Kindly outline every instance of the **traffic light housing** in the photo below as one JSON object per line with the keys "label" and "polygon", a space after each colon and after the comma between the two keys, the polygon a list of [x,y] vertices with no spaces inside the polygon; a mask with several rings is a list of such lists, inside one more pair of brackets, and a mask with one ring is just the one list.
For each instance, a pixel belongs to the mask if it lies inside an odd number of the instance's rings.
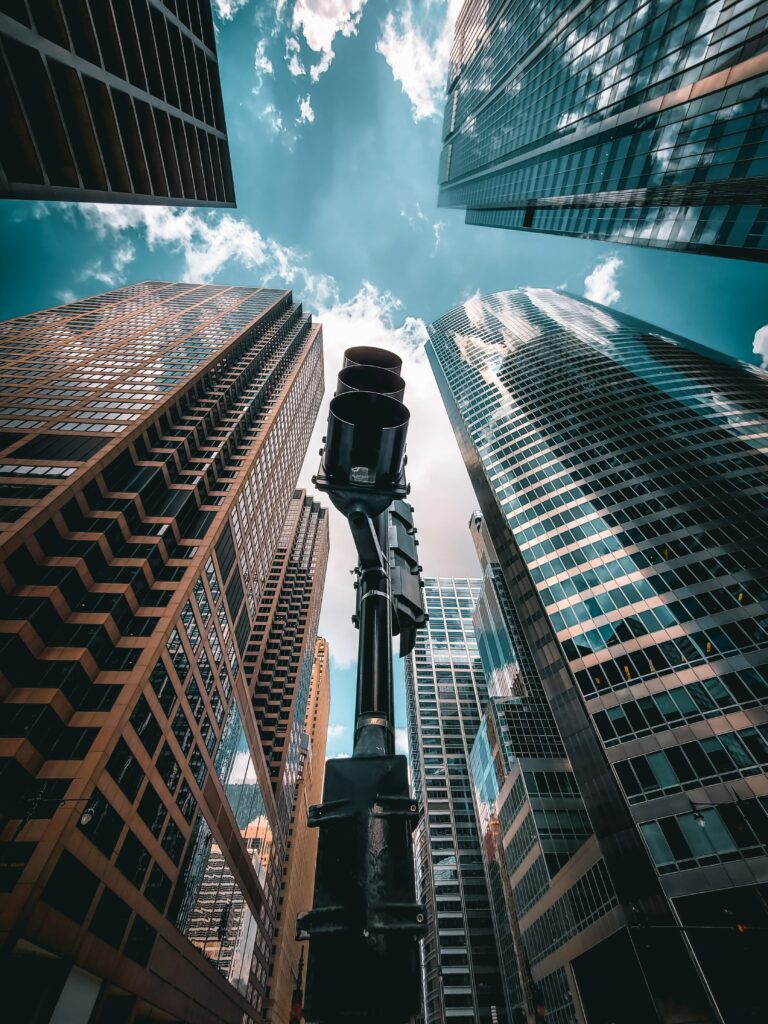
{"label": "traffic light housing", "polygon": [[391,594],[393,614],[393,634],[400,637],[399,656],[403,657],[412,651],[415,643],[416,631],[425,625],[428,618],[424,604],[422,580],[417,548],[416,530],[413,520],[413,506],[402,500],[395,500],[389,508],[389,543]]}

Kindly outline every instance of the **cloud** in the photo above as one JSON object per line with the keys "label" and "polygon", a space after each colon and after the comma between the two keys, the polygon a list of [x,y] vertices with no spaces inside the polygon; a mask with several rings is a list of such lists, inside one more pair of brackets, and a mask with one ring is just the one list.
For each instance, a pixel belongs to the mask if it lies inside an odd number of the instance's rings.
{"label": "cloud", "polygon": [[344,735],[346,731],[346,727],[342,724],[334,724],[328,726],[328,738],[339,738]]}
{"label": "cloud", "polygon": [[109,288],[113,288],[125,281],[125,268],[135,259],[136,253],[132,243],[128,240],[117,247],[106,266],[103,260],[98,260],[84,268],[80,276],[82,280],[94,279]]}
{"label": "cloud", "polygon": [[422,226],[426,227],[432,235],[433,239],[433,247],[430,255],[434,256],[439,246],[442,230],[446,224],[440,220],[432,223],[422,210],[418,200],[415,204],[415,211],[412,215],[405,209],[401,209],[400,214],[406,221],[413,231],[419,231]]}
{"label": "cloud", "polygon": [[417,121],[437,115],[444,101],[447,71],[453,36],[454,24],[463,0],[444,0],[441,20],[437,18],[428,10],[422,25],[416,22],[412,0],[406,0],[404,8],[389,12],[383,26],[382,34],[375,48],[386,60],[396,81],[400,83],[403,91],[411,102],[413,120]]}
{"label": "cloud", "polygon": [[[420,543],[419,549],[426,572],[477,575],[479,571],[467,524],[476,503],[424,349],[427,336],[424,320],[403,316],[399,298],[366,281],[350,299],[334,298],[315,307],[316,318],[323,326],[326,392],[299,479],[299,485],[313,491],[311,477],[317,470],[322,436],[326,433],[328,407],[345,348],[360,344],[389,348],[403,356],[406,385],[405,402],[410,411],[408,473]],[[351,622],[354,605],[353,579],[350,573],[358,559],[346,520],[332,508],[329,519],[333,555],[328,567],[319,631],[328,638],[334,660],[341,668],[351,665],[357,656],[358,635]]]}
{"label": "cloud", "polygon": [[272,62],[266,54],[267,39],[261,39],[257,45],[254,56],[254,69],[256,73],[256,83],[251,92],[256,96],[261,90],[265,76],[274,76],[274,68]]}
{"label": "cloud", "polygon": [[[229,265],[235,264],[258,274],[258,284],[272,283],[298,289],[302,299],[317,303],[326,302],[338,293],[336,283],[331,277],[313,272],[307,265],[305,255],[264,236],[246,220],[229,214],[188,208],[110,204],[72,204],[67,210],[69,217],[80,218],[103,240],[115,237],[118,243],[112,262],[113,273],[121,272],[127,262],[135,256],[134,241],[142,240],[150,250],[165,249],[182,257],[184,265],[181,273],[173,276],[185,281],[210,282]],[[101,278],[89,267],[88,276],[104,281],[110,272],[101,270]]]}
{"label": "cloud", "polygon": [[757,330],[754,336],[753,345],[753,353],[761,358],[761,367],[768,370],[768,324]]}
{"label": "cloud", "polygon": [[233,19],[239,10],[246,6],[249,0],[213,0],[213,9],[215,13],[221,20],[228,21]]}
{"label": "cloud", "polygon": [[348,753],[338,753],[328,758],[329,760],[334,759],[346,759],[352,756]]}
{"label": "cloud", "polygon": [[276,134],[280,134],[284,132],[285,128],[282,116],[278,111],[274,104],[269,103],[265,108],[260,116],[261,120],[266,120],[272,130]]}
{"label": "cloud", "polygon": [[309,68],[312,80],[316,82],[323,73],[330,67],[335,55],[333,44],[337,34],[347,37],[356,34],[366,0],[295,0],[292,16],[292,27],[295,32],[301,32],[308,47],[313,51],[322,55],[319,63]]}
{"label": "cloud", "polygon": [[299,99],[299,116],[296,121],[298,124],[315,122],[315,114],[311,104],[309,94],[308,96]]}
{"label": "cloud", "polygon": [[623,264],[622,260],[617,254],[612,254],[600,260],[584,280],[585,289],[584,294],[586,298],[606,306],[613,305],[619,301],[621,293],[617,285],[617,276]]}
{"label": "cloud", "polygon": [[300,59],[301,46],[298,40],[290,36],[286,39],[285,48],[285,58],[290,74],[296,77],[306,74],[306,70]]}

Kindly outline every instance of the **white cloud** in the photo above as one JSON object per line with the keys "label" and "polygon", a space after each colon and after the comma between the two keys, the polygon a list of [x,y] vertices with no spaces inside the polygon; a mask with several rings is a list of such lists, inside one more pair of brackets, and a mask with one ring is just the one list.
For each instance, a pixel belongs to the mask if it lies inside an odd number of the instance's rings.
{"label": "white cloud", "polygon": [[335,55],[333,45],[337,33],[347,37],[356,34],[366,0],[295,0],[292,16],[292,26],[294,31],[301,32],[308,47],[322,56],[319,63],[310,67],[310,74],[314,82],[328,69]]}
{"label": "white cloud", "polygon": [[296,119],[298,124],[315,122],[315,114],[311,104],[309,94],[308,96],[299,99],[299,117]]}
{"label": "white cloud", "polygon": [[329,758],[329,760],[334,759],[346,759],[352,756],[348,753],[339,753]]}
{"label": "white cloud", "polygon": [[129,240],[118,246],[107,263],[100,259],[85,267],[80,276],[82,280],[92,279],[112,289],[125,281],[125,269],[135,258],[136,254],[134,246]]}
{"label": "white cloud", "polygon": [[408,743],[407,732],[405,728],[401,728],[397,727],[395,731],[395,744],[397,753],[408,755]]}
{"label": "white cloud", "polygon": [[[467,525],[476,503],[423,346],[427,336],[423,320],[402,315],[400,301],[366,281],[354,296],[344,301],[335,295],[315,308],[316,318],[323,326],[326,392],[298,484],[313,491],[311,476],[318,470],[320,441],[326,433],[328,406],[346,347],[362,344],[392,349],[404,358],[405,402],[411,413],[409,430],[408,479],[413,489],[409,499],[414,506],[425,573],[478,575],[479,569]],[[328,567],[319,631],[328,638],[332,657],[339,667],[350,666],[357,656],[357,633],[350,620],[354,609],[353,579],[349,571],[356,565],[357,557],[346,520],[332,508],[330,518],[332,556]]]}
{"label": "white cloud", "polygon": [[753,353],[761,358],[761,367],[768,370],[768,324],[758,329],[754,336],[753,347]]}
{"label": "white cloud", "polygon": [[258,284],[276,283],[286,287],[296,287],[302,299],[317,303],[327,302],[336,292],[336,282],[326,275],[315,273],[308,268],[304,254],[263,236],[245,220],[229,214],[188,208],[110,204],[74,204],[67,208],[68,216],[81,217],[100,239],[117,238],[119,243],[111,264],[122,269],[129,253],[135,256],[132,239],[142,239],[151,250],[165,247],[183,258],[185,264],[180,274],[173,276],[185,281],[204,282],[212,280],[231,262],[258,274]]}
{"label": "white cloud", "polygon": [[68,304],[78,300],[75,292],[70,289],[63,289],[55,293],[55,296],[58,302],[62,304]]}
{"label": "white cloud", "polygon": [[[401,86],[411,103],[413,119],[417,121],[437,115],[444,100],[448,63],[452,44],[454,24],[463,0],[445,0],[441,19],[436,19],[428,9],[429,16],[422,25],[415,22],[412,0],[405,0],[405,5],[401,10],[389,13],[384,23],[382,35],[375,46],[389,64],[394,78]],[[436,22],[440,26],[435,30]]]}
{"label": "white cloud", "polygon": [[273,104],[268,104],[264,109],[260,117],[262,120],[266,120],[272,130],[276,134],[280,134],[285,131],[284,123],[281,115]]}
{"label": "white cloud", "polygon": [[413,231],[419,231],[422,226],[429,230],[433,237],[433,247],[430,255],[434,256],[439,246],[442,230],[446,224],[442,221],[431,222],[429,218],[423,213],[420,203],[416,201],[414,213],[410,214],[406,209],[401,209],[400,214],[406,221]]}
{"label": "white cloud", "polygon": [[213,0],[213,11],[223,20],[232,20],[239,10],[246,6],[249,0]]}
{"label": "white cloud", "polygon": [[612,305],[618,302],[621,296],[617,283],[617,276],[623,264],[622,259],[615,253],[601,259],[587,276],[584,281],[584,294],[586,298],[606,306]]}
{"label": "white cloud", "polygon": [[306,69],[301,61],[300,54],[301,49],[299,41],[295,38],[290,36],[286,39],[285,48],[285,58],[290,74],[296,77],[306,74]]}
{"label": "white cloud", "polygon": [[252,90],[253,95],[257,95],[261,90],[265,76],[274,76],[274,68],[272,62],[266,54],[267,40],[262,38],[257,45],[254,56],[254,69],[256,73],[256,83]]}
{"label": "white cloud", "polygon": [[328,738],[339,738],[343,736],[346,731],[346,727],[342,724],[333,724],[328,726]]}

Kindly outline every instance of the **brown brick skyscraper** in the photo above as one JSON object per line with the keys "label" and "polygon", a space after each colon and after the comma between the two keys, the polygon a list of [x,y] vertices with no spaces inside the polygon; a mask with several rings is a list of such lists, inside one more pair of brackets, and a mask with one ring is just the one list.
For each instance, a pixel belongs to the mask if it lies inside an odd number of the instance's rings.
{"label": "brown brick skyscraper", "polygon": [[[302,590],[307,613],[318,605],[328,544],[323,509],[293,489],[322,395],[322,334],[286,291],[148,282],[0,325],[0,515],[5,529],[0,567],[0,761],[3,988],[11,1020],[126,1023],[150,1014],[184,1022],[240,1021],[260,1018],[279,886],[282,825],[268,766],[252,701],[252,673],[241,664],[257,625],[280,646],[271,625],[281,601],[268,603],[274,564],[297,558],[313,581]],[[297,691],[314,643],[312,614],[306,614],[302,641],[284,646]],[[304,714],[297,697],[288,711],[287,737],[292,713]]]}
{"label": "brown brick skyscraper", "polygon": [[297,977],[301,946],[295,939],[296,916],[312,907],[319,830],[307,826],[308,806],[321,803],[330,705],[330,688],[328,643],[323,637],[317,637],[303,737],[303,750],[299,780],[294,802],[288,839],[288,854],[283,871],[284,890],[279,902],[280,908],[273,952],[274,965],[269,987],[267,1005],[267,1019],[277,1024],[287,1021]]}

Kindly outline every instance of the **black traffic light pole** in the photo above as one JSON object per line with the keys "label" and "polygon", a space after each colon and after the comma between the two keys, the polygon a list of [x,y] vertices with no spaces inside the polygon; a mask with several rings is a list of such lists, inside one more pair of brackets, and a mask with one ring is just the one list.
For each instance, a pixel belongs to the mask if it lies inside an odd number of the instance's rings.
{"label": "black traffic light pole", "polygon": [[420,1000],[418,940],[425,930],[425,908],[416,903],[412,841],[419,810],[409,792],[407,758],[394,754],[394,712],[391,644],[393,632],[400,635],[400,656],[412,650],[416,630],[425,623],[411,509],[405,502],[404,449],[409,413],[401,401],[404,389],[398,356],[384,350],[362,347],[348,349],[331,406],[320,471],[314,481],[348,519],[358,553],[356,625],[360,628],[354,751],[352,758],[327,761],[322,804],[309,809],[309,824],[320,829],[313,910],[299,916],[297,938],[309,940],[305,1012],[308,1021],[325,1024],[404,1024],[418,1012]]}

